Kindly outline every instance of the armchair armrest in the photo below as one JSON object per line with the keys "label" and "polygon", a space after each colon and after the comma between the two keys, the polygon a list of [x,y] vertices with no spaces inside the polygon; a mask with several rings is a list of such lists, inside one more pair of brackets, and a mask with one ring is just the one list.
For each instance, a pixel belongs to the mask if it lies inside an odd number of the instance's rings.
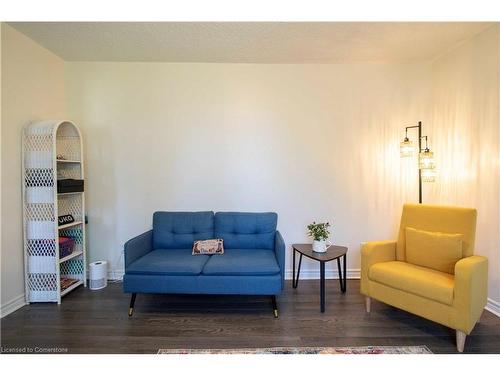
{"label": "armchair armrest", "polygon": [[392,241],[373,241],[367,242],[362,246],[361,253],[361,293],[365,295],[369,296],[368,281],[368,272],[370,267],[376,263],[392,261],[396,260],[396,241],[390,240]]}
{"label": "armchair armrest", "polygon": [[487,302],[488,276],[488,259],[482,256],[471,256],[459,260],[455,265],[455,269],[454,306],[461,312],[459,315],[459,325],[461,330],[466,333],[470,333],[481,314]]}
{"label": "armchair armrest", "polygon": [[279,231],[276,231],[275,238],[275,253],[278,264],[280,268],[281,278],[281,287],[283,290],[284,286],[284,282],[285,264],[285,252],[286,248],[284,240],[282,236]]}
{"label": "armchair armrest", "polygon": [[125,260],[125,269],[134,261],[139,258],[143,256],[152,250],[152,246],[153,230],[150,230],[133,238],[126,242],[124,246]]}

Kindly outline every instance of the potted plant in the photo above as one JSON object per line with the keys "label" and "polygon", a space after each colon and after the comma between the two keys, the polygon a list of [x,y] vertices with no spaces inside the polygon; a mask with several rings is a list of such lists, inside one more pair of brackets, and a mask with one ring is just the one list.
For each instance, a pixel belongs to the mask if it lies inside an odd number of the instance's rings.
{"label": "potted plant", "polygon": [[326,251],[331,245],[328,240],[330,233],[329,229],[327,229],[331,226],[329,222],[323,223],[317,223],[313,222],[307,226],[308,231],[308,235],[313,238],[313,243],[312,245],[313,251],[322,253]]}

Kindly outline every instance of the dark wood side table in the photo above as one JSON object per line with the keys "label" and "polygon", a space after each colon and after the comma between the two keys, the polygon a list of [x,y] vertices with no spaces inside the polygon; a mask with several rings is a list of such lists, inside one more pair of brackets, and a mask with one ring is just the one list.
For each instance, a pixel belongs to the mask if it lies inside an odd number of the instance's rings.
{"label": "dark wood side table", "polygon": [[[304,256],[320,262],[320,286],[321,312],[325,312],[325,263],[337,259],[338,270],[340,286],[342,293],[346,293],[346,260],[348,248],[346,247],[333,245],[328,248],[326,252],[322,253],[314,252],[312,249],[312,244],[293,244],[293,277],[292,284],[293,288],[297,288],[299,279],[302,257]],[[295,273],[296,255],[297,251],[300,254],[299,263],[296,277]],[[343,256],[343,273],[341,267],[340,260]]]}

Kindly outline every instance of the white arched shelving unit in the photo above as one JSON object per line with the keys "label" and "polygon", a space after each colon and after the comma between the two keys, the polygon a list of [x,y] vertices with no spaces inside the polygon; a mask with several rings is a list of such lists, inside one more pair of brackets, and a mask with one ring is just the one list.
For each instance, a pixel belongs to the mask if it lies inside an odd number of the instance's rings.
{"label": "white arched shelving unit", "polygon": [[[57,179],[84,179],[83,146],[81,134],[76,125],[69,121],[51,121],[33,122],[24,128],[23,139],[23,180],[25,279],[26,302],[61,302],[62,297],[81,285],[86,286],[85,203],[84,192],[58,193]],[[75,240],[74,251],[61,259],[59,249],[59,236],[70,237]],[[58,225],[58,216],[72,214],[74,222],[63,225]]]}

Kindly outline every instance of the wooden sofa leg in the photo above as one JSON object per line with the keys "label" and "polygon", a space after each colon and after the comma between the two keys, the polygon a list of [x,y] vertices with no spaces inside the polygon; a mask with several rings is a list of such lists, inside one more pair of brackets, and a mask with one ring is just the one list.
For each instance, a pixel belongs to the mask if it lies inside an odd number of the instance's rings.
{"label": "wooden sofa leg", "polygon": [[276,296],[273,295],[272,297],[271,295],[273,308],[274,317],[277,318],[278,318],[278,311],[276,299]]}
{"label": "wooden sofa leg", "polygon": [[129,311],[128,314],[130,318],[133,314],[135,301],[136,299],[136,293],[132,293],[129,307]]}
{"label": "wooden sofa leg", "polygon": [[464,348],[467,335],[463,332],[458,330],[456,330],[456,341],[457,351],[461,353],[464,351]]}
{"label": "wooden sofa leg", "polygon": [[371,312],[371,298],[367,296],[365,296],[365,302],[366,312],[369,313]]}

